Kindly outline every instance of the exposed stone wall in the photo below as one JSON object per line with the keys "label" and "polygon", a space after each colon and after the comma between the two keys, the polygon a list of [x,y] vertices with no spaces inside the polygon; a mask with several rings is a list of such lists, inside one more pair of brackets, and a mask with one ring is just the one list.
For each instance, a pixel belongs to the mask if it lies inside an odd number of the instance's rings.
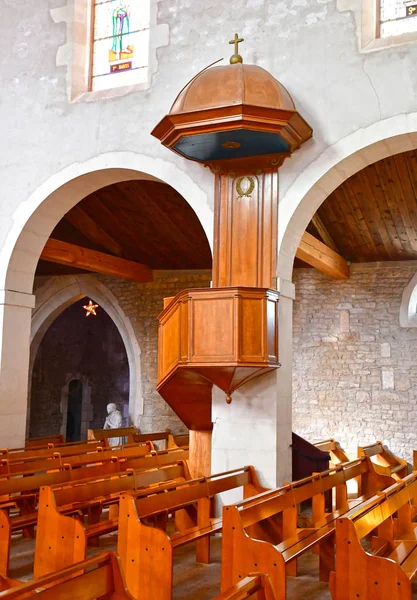
{"label": "exposed stone wall", "polygon": [[159,431],[169,428],[176,433],[184,432],[186,428],[156,390],[157,378],[157,353],[158,323],[157,316],[163,309],[163,301],[165,297],[173,296],[180,291],[187,288],[208,287],[211,279],[211,271],[154,271],[154,280],[149,283],[137,283],[112,277],[95,276],[109,288],[116,298],[125,314],[130,320],[140,345],[141,351],[141,371],[144,412],[135,425],[143,432]]}
{"label": "exposed stone wall", "polygon": [[163,309],[163,298],[176,295],[181,290],[188,288],[208,287],[211,279],[211,271],[154,271],[154,280],[150,283],[134,283],[121,279],[101,277],[101,281],[106,284],[117,298],[125,314],[129,317],[136,332],[141,347],[142,387],[144,399],[144,413],[137,424],[142,432],[158,431],[168,428],[177,433],[187,429],[156,390],[157,376],[157,351],[158,323],[157,316]]}
{"label": "exposed stone wall", "polygon": [[[103,309],[97,309],[97,315],[86,318],[83,308],[87,300],[83,299],[77,302],[64,311],[52,324],[47,331],[39,347],[33,369],[31,392],[31,402],[29,436],[47,435],[60,432],[62,424],[66,425],[66,404],[68,393],[68,385],[72,379],[83,380],[83,386],[90,387],[89,401],[85,413],[80,419],[88,419],[88,426],[92,428],[102,428],[107,413],[105,408],[109,402],[116,403],[122,414],[126,414],[125,406],[128,407],[129,395],[129,370],[127,356],[121,336],[112,320]],[[84,435],[78,435],[73,439],[79,439],[87,434],[84,430]]]}
{"label": "exposed stone wall", "polygon": [[412,449],[417,448],[417,416],[416,405],[417,383],[417,328],[400,328],[399,315],[403,290],[417,271],[417,262],[351,265],[351,279],[344,281],[333,280],[314,269],[295,269],[296,300],[294,304],[294,332],[293,385],[294,391],[293,430],[312,442],[334,436],[349,452],[356,452],[357,444],[364,445],[380,439],[394,452],[412,462]]}

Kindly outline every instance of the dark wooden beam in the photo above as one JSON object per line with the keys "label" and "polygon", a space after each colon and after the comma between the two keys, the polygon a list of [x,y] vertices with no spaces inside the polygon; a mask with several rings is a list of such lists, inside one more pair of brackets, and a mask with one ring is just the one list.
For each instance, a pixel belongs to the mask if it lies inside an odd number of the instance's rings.
{"label": "dark wooden beam", "polygon": [[71,223],[75,227],[86,237],[92,242],[101,246],[111,253],[120,257],[123,253],[121,245],[119,244],[105,231],[78,205],[77,205],[65,215],[65,219]]}
{"label": "dark wooden beam", "polygon": [[316,212],[312,219],[313,224],[320,236],[324,244],[328,246],[336,252],[339,253],[339,250],[332,237],[328,231],[325,225],[318,214]]}
{"label": "dark wooden beam", "polygon": [[153,278],[151,269],[145,265],[82,247],[50,238],[47,242],[41,254],[40,259],[47,261],[71,266],[90,271],[118,277],[139,282],[150,282]]}
{"label": "dark wooden beam", "polygon": [[296,253],[297,257],[306,263],[316,268],[320,271],[336,279],[348,279],[350,276],[350,267],[345,259],[306,231],[302,238]]}

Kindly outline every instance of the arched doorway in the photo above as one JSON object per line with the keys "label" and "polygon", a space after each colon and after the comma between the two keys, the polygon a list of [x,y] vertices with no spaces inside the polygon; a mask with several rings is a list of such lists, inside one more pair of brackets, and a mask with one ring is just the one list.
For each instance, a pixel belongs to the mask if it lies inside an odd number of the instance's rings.
{"label": "arched doorway", "polygon": [[[113,321],[123,341],[129,366],[129,423],[138,425],[140,416],[143,412],[143,394],[141,370],[141,350],[138,335],[129,317],[125,312],[116,297],[104,283],[96,279],[93,275],[82,274],[78,275],[52,277],[45,280],[36,290],[36,303],[32,318],[29,372],[29,378],[31,382],[34,363],[38,349],[45,334],[50,326],[59,315],[75,302],[83,298],[93,298],[100,305]],[[29,394],[29,409],[30,407],[31,399]]]}
{"label": "arched doorway", "polygon": [[29,433],[31,437],[58,433],[62,433],[68,441],[76,441],[87,438],[87,428],[97,429],[102,427],[106,417],[106,407],[109,402],[115,403],[128,421],[129,415],[129,369],[128,358],[122,338],[114,322],[100,305],[95,309],[96,314],[86,317],[85,308],[88,301],[86,297],[74,302],[59,315],[49,327],[37,348],[33,363],[31,385],[31,399],[29,415]]}
{"label": "arched doorway", "polygon": [[107,186],[126,181],[166,182],[172,183],[171,188],[181,195],[185,205],[190,206],[206,244],[207,238],[211,239],[212,212],[205,192],[194,183],[190,177],[170,163],[131,153],[116,153],[95,158],[83,164],[72,165],[50,179],[30,197],[16,217],[6,245],[0,258],[0,276],[3,280],[5,299],[1,316],[3,325],[2,347],[9,352],[0,352],[0,388],[3,398],[8,397],[8,406],[4,408],[4,445],[12,446],[23,442],[26,419],[27,391],[27,376],[29,364],[29,345],[30,313],[35,300],[32,294],[35,271],[41,252],[50,234],[67,212],[86,196]]}

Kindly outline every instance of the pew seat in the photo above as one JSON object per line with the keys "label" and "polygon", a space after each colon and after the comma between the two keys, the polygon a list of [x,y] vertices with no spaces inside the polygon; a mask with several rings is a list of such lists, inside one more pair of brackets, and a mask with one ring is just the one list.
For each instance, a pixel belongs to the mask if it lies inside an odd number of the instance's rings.
{"label": "pew seat", "polygon": [[275,600],[275,595],[268,575],[258,573],[246,577],[238,583],[230,588],[229,588],[216,597],[215,600],[245,600],[248,598],[256,597],[256,600]]}
{"label": "pew seat", "polygon": [[[412,503],[417,499],[417,473],[413,473],[369,500],[358,509],[354,509],[337,520],[336,527],[336,568],[332,573],[330,579],[330,589],[333,600],[349,600],[353,598],[360,598],[376,600],[411,600],[412,594],[411,581],[417,577],[417,525],[412,522]],[[365,550],[361,541],[372,534],[371,548]]]}
{"label": "pew seat", "polygon": [[141,600],[132,598],[127,589],[120,567],[117,555],[110,553],[103,553],[65,569],[36,580],[22,584],[0,593],[0,598],[7,600],[18,600],[34,596],[43,600],[70,600],[74,599],[81,600],[95,600],[99,598],[109,600]]}

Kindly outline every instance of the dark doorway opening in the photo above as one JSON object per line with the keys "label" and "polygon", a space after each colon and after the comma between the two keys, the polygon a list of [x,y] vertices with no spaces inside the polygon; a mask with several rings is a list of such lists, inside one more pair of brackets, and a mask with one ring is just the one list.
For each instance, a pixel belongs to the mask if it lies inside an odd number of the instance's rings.
{"label": "dark doorway opening", "polygon": [[83,385],[81,380],[75,379],[69,383],[68,394],[67,422],[66,433],[66,441],[68,442],[81,441],[82,401]]}

